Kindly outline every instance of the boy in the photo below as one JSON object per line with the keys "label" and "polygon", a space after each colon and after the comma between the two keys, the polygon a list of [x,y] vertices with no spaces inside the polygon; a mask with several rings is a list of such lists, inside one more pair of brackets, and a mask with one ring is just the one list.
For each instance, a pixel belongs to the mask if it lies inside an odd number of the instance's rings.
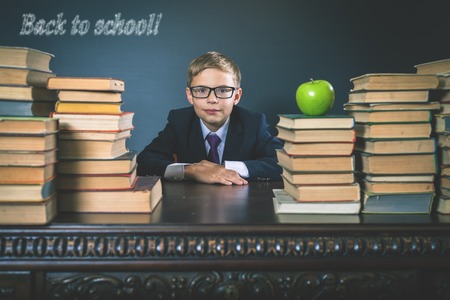
{"label": "boy", "polygon": [[[258,181],[281,180],[281,167],[277,164],[276,149],[282,148],[282,142],[270,134],[263,114],[252,112],[237,106],[242,96],[242,91],[240,87],[241,75],[239,68],[229,57],[217,52],[209,52],[192,61],[188,70],[186,93],[190,107],[170,111],[166,126],[151,143],[144,148],[137,158],[139,175],[158,175],[170,180],[178,180],[189,179],[205,183],[217,183],[227,185],[243,185],[251,181]],[[217,140],[214,144],[210,139]]]}

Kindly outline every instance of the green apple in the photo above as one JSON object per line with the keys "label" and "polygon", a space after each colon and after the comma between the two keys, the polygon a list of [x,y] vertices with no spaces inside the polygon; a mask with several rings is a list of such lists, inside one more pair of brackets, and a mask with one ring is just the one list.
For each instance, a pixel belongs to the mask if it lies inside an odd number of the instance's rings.
{"label": "green apple", "polygon": [[296,101],[298,106],[302,113],[306,115],[317,116],[324,115],[330,111],[334,104],[335,96],[334,90],[332,86],[328,81],[322,80],[314,80],[312,79],[308,82],[302,83],[298,88],[296,92]]}

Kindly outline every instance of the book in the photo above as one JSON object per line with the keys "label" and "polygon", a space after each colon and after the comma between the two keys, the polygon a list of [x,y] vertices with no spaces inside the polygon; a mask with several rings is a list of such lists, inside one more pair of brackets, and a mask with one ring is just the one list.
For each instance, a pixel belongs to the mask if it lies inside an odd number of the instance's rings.
{"label": "book", "polygon": [[363,174],[362,179],[365,180],[373,182],[432,182],[436,179],[435,178],[434,174],[413,174],[409,175],[407,174],[391,175]]}
{"label": "book", "polygon": [[437,60],[419,64],[415,65],[417,75],[418,74],[434,74],[445,73],[450,72],[450,59],[440,59],[442,60]]}
{"label": "book", "polygon": [[439,187],[442,188],[446,189],[450,189],[450,176],[440,176],[439,179]]}
{"label": "book", "polygon": [[358,214],[360,210],[361,205],[360,201],[324,202],[299,202],[297,201],[285,191],[282,189],[274,189],[273,192],[275,197],[273,199],[274,206],[274,210],[276,214],[333,214],[331,215],[340,214]]}
{"label": "book", "polygon": [[278,162],[282,167],[287,169],[291,171],[316,172],[350,172],[355,170],[355,160],[353,155],[351,156],[291,156],[286,153],[283,149],[277,149],[276,151]]}
{"label": "book", "polygon": [[355,144],[355,150],[372,154],[386,154],[419,153],[436,153],[436,140],[433,136],[428,138],[414,138],[392,139],[358,139]]}
{"label": "book", "polygon": [[55,168],[55,164],[47,164],[49,165],[37,166],[0,166],[0,184],[42,184],[52,178],[56,176]]}
{"label": "book", "polygon": [[336,185],[332,184],[328,185],[295,185],[284,179],[283,180],[284,186],[284,190],[297,201],[301,202],[326,201],[331,201],[335,202],[344,201],[359,201],[360,197],[360,188],[359,183],[355,182],[351,184],[342,184]]}
{"label": "book", "polygon": [[366,74],[352,78],[350,81],[353,85],[353,91],[360,90],[413,90],[434,89],[439,88],[439,79],[437,75],[431,74],[402,73],[401,73],[373,73],[369,74]]}
{"label": "book", "polygon": [[313,116],[309,116],[302,114],[279,114],[279,120],[277,126],[289,129],[348,129],[353,128],[354,124],[354,120],[352,118],[345,115],[335,115]]}
{"label": "book", "polygon": [[53,54],[35,49],[26,47],[0,46],[0,65],[2,66],[19,67],[35,69],[50,72],[50,63],[54,56]]}
{"label": "book", "polygon": [[431,213],[432,205],[435,194],[433,192],[427,193],[415,193],[393,194],[369,194],[364,192],[362,198],[362,208],[361,212],[366,214],[370,213],[387,214],[391,213],[402,214],[427,214]]}
{"label": "book", "polygon": [[115,140],[59,140],[58,143],[59,150],[58,151],[58,159],[75,158],[81,159],[84,158],[101,158],[106,159],[115,158],[120,156],[128,152],[126,145],[126,138]]}
{"label": "book", "polygon": [[56,193],[56,177],[53,177],[43,183],[33,184],[0,184],[0,202],[14,202],[37,201],[43,201],[49,198]]}
{"label": "book", "polygon": [[13,67],[6,67],[0,66],[0,81],[2,85],[11,85],[22,86],[26,85],[45,88],[48,80],[56,75],[54,73],[32,69]]}
{"label": "book", "polygon": [[433,128],[435,133],[442,133],[449,132],[450,134],[450,114],[435,114],[434,117],[434,126]]}
{"label": "book", "polygon": [[116,158],[112,159],[61,159],[56,166],[58,174],[113,174],[128,173],[136,167],[136,151],[130,151]]}
{"label": "book", "polygon": [[132,120],[133,122],[134,112],[124,112],[120,114],[108,114],[110,115],[102,114],[76,114],[56,113],[56,112],[51,114],[52,117],[59,120],[59,127],[61,131],[65,130],[76,131],[74,130],[95,131],[120,131],[124,130],[133,129]]}
{"label": "book", "polygon": [[446,90],[450,89],[450,71],[449,73],[441,74],[438,76],[439,80],[439,88],[445,90]]}
{"label": "book", "polygon": [[299,172],[291,171],[287,169],[282,169],[282,176],[288,181],[293,184],[301,184],[305,185],[318,184],[352,184],[355,180],[355,176],[354,172],[330,172],[326,173],[308,172]]}
{"label": "book", "polygon": [[450,197],[446,196],[440,196],[437,200],[437,202],[436,211],[441,214],[450,214]]}
{"label": "book", "polygon": [[19,133],[17,134],[0,134],[0,150],[11,150],[15,151],[19,150],[24,151],[43,151],[50,150],[56,148],[57,144],[57,139],[56,133],[32,134]]}
{"label": "book", "polygon": [[398,110],[394,111],[347,111],[347,115],[354,117],[356,123],[397,123],[420,122],[431,122],[432,117],[432,113],[430,111],[422,110]]}
{"label": "book", "polygon": [[367,174],[378,174],[382,175],[395,174],[436,174],[437,170],[436,153],[416,154],[405,154],[383,155],[373,155],[359,152],[361,167],[358,169]]}
{"label": "book", "polygon": [[44,117],[34,117],[30,118],[20,117],[14,117],[0,116],[0,133],[30,133],[40,134],[53,133],[58,131],[58,120],[52,118]]}
{"label": "book", "polygon": [[31,100],[40,101],[50,101],[57,102],[57,96],[55,91],[48,90],[45,88],[41,88],[30,86],[14,86],[0,85],[0,98],[3,99],[19,101],[33,101]]}
{"label": "book", "polygon": [[[300,203],[299,206],[307,207],[305,208],[312,213],[283,213],[285,207],[281,206],[281,210],[275,216],[279,223],[302,224],[360,224],[360,214],[351,212],[357,209],[357,207],[361,205],[359,201],[353,202],[317,202],[319,203],[310,202]],[[308,209],[308,207],[316,207],[322,211],[333,211],[335,206],[338,206],[338,213],[315,213],[316,210]],[[343,207],[348,205],[349,209]],[[274,202],[274,210],[276,204]],[[342,213],[339,212],[341,209]]]}
{"label": "book", "polygon": [[151,213],[161,201],[162,197],[162,186],[160,177],[154,176],[146,176],[142,177],[138,177],[136,184],[132,189],[118,191],[114,190],[64,191],[58,192],[59,208],[60,212],[81,212],[124,213]]}
{"label": "book", "polygon": [[289,155],[311,155],[315,156],[344,155],[351,155],[353,151],[354,147],[354,143],[352,142],[341,143],[337,142],[332,142],[328,143],[324,142],[314,143],[316,142],[300,143],[294,143],[289,141],[285,141],[283,150]]}
{"label": "book", "polygon": [[76,131],[64,130],[58,133],[58,139],[63,140],[114,140],[126,138],[131,138],[131,130],[115,131]]}
{"label": "book", "polygon": [[64,102],[68,101],[69,102],[110,102],[108,103],[122,102],[122,92],[98,91],[91,91],[69,90],[59,90],[57,96],[60,101]]}
{"label": "book", "polygon": [[450,176],[450,165],[448,164],[442,164],[440,167],[440,175],[443,176]]}
{"label": "book", "polygon": [[354,129],[302,129],[298,130],[294,129],[287,129],[282,127],[276,126],[278,132],[277,137],[285,141],[296,142],[348,142],[350,143],[356,141],[356,134]]}
{"label": "book", "polygon": [[369,193],[380,194],[397,194],[404,193],[402,194],[411,193],[427,193],[435,191],[434,183],[432,181],[428,182],[375,182],[363,180],[361,184],[362,189]]}
{"label": "book", "polygon": [[432,131],[432,127],[430,122],[426,122],[422,123],[407,123],[403,124],[395,123],[355,123],[355,130],[357,138],[413,138],[430,137]]}
{"label": "book", "polygon": [[427,89],[423,89],[421,90],[366,90],[350,91],[348,95],[348,103],[380,103],[415,102],[413,103],[422,102],[428,102],[430,98],[430,91]]}
{"label": "book", "polygon": [[116,174],[103,174],[99,173],[95,174],[58,174],[57,183],[57,189],[60,190],[118,190],[127,189],[135,185],[137,176],[136,167],[128,173]]}
{"label": "book", "polygon": [[55,163],[57,162],[57,148],[45,151],[31,151],[9,150],[0,150],[0,165],[5,166],[42,166]]}
{"label": "book", "polygon": [[57,101],[55,107],[55,111],[58,113],[68,113],[77,114],[75,113],[84,114],[118,114],[122,113],[121,107],[122,103],[107,103],[101,102],[103,103],[97,102],[65,102]]}
{"label": "book", "polygon": [[20,101],[8,100],[0,99],[0,110],[3,116],[29,117],[48,117],[55,109],[55,101]]}
{"label": "book", "polygon": [[0,225],[45,225],[54,219],[58,213],[56,193],[54,195],[44,201],[36,202],[0,202]]}
{"label": "book", "polygon": [[47,84],[47,88],[51,90],[79,90],[102,91],[110,91],[123,92],[125,89],[125,85],[123,80],[113,78],[103,77],[62,77],[61,76],[49,78]]}
{"label": "book", "polygon": [[421,103],[407,102],[399,103],[391,102],[369,103],[344,103],[344,111],[350,112],[353,111],[361,111],[365,112],[380,111],[412,111],[417,110],[440,111],[442,104],[439,102],[429,102]]}

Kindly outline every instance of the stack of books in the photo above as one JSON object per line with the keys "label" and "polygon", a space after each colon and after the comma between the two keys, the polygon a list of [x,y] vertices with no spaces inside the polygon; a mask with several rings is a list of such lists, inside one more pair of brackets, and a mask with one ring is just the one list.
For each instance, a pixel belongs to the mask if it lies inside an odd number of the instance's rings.
{"label": "stack of books", "polygon": [[134,113],[122,111],[122,94],[125,89],[123,80],[111,78],[91,77],[53,77],[48,80],[47,88],[58,92],[58,99],[53,117],[59,119],[60,129],[58,136],[58,161],[57,169],[58,173],[57,184],[59,210],[63,212],[123,212],[132,213],[141,212],[146,213],[151,212],[160,201],[162,193],[160,177],[137,177],[136,152],[128,150],[126,142],[131,135]]}
{"label": "stack of books", "polygon": [[57,214],[56,181],[55,164],[57,160],[56,152],[58,123],[55,119],[48,118],[0,117],[0,224],[45,224],[51,221]]}
{"label": "stack of books", "polygon": [[277,157],[283,171],[282,175],[285,189],[274,190],[274,207],[276,213],[330,214],[358,214],[360,210],[360,186],[355,180],[355,162],[353,153],[355,140],[354,119],[348,116],[342,115],[308,116],[300,114],[284,114],[279,116],[280,120],[277,124],[278,138],[284,141],[284,148],[277,151]]}
{"label": "stack of books", "polygon": [[14,116],[27,116],[48,117],[54,109],[56,100],[56,93],[46,89],[47,79],[56,76],[50,69],[50,63],[54,56],[52,54],[34,49],[22,47],[16,47],[0,46],[0,107],[1,115]]}
{"label": "stack of books", "polygon": [[436,111],[434,117],[434,136],[436,137],[438,145],[437,150],[438,155],[439,177],[436,181],[438,195],[437,212],[444,214],[450,214],[450,59],[444,59],[420,64],[415,66],[417,74],[436,74],[440,79],[440,84],[439,88],[433,91],[433,99],[440,102],[440,110]]}
{"label": "stack of books", "polygon": [[439,87],[439,78],[435,75],[400,73],[376,73],[363,75],[352,79],[353,87],[349,94],[349,100],[344,106],[347,115],[354,117],[357,140],[355,147],[362,193],[362,213],[430,213],[435,193],[434,179],[437,171],[436,158],[436,140],[431,136],[433,111],[438,110],[440,106],[439,102],[433,101],[430,96],[430,91]]}

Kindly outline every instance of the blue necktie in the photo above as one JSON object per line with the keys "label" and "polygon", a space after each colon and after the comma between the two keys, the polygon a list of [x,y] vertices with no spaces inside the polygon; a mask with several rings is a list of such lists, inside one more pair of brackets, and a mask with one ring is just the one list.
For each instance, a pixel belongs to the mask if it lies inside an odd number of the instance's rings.
{"label": "blue necktie", "polygon": [[211,148],[210,149],[208,155],[208,160],[215,163],[220,164],[220,161],[218,151],[217,149],[219,144],[220,144],[221,140],[216,134],[209,134],[206,138]]}

